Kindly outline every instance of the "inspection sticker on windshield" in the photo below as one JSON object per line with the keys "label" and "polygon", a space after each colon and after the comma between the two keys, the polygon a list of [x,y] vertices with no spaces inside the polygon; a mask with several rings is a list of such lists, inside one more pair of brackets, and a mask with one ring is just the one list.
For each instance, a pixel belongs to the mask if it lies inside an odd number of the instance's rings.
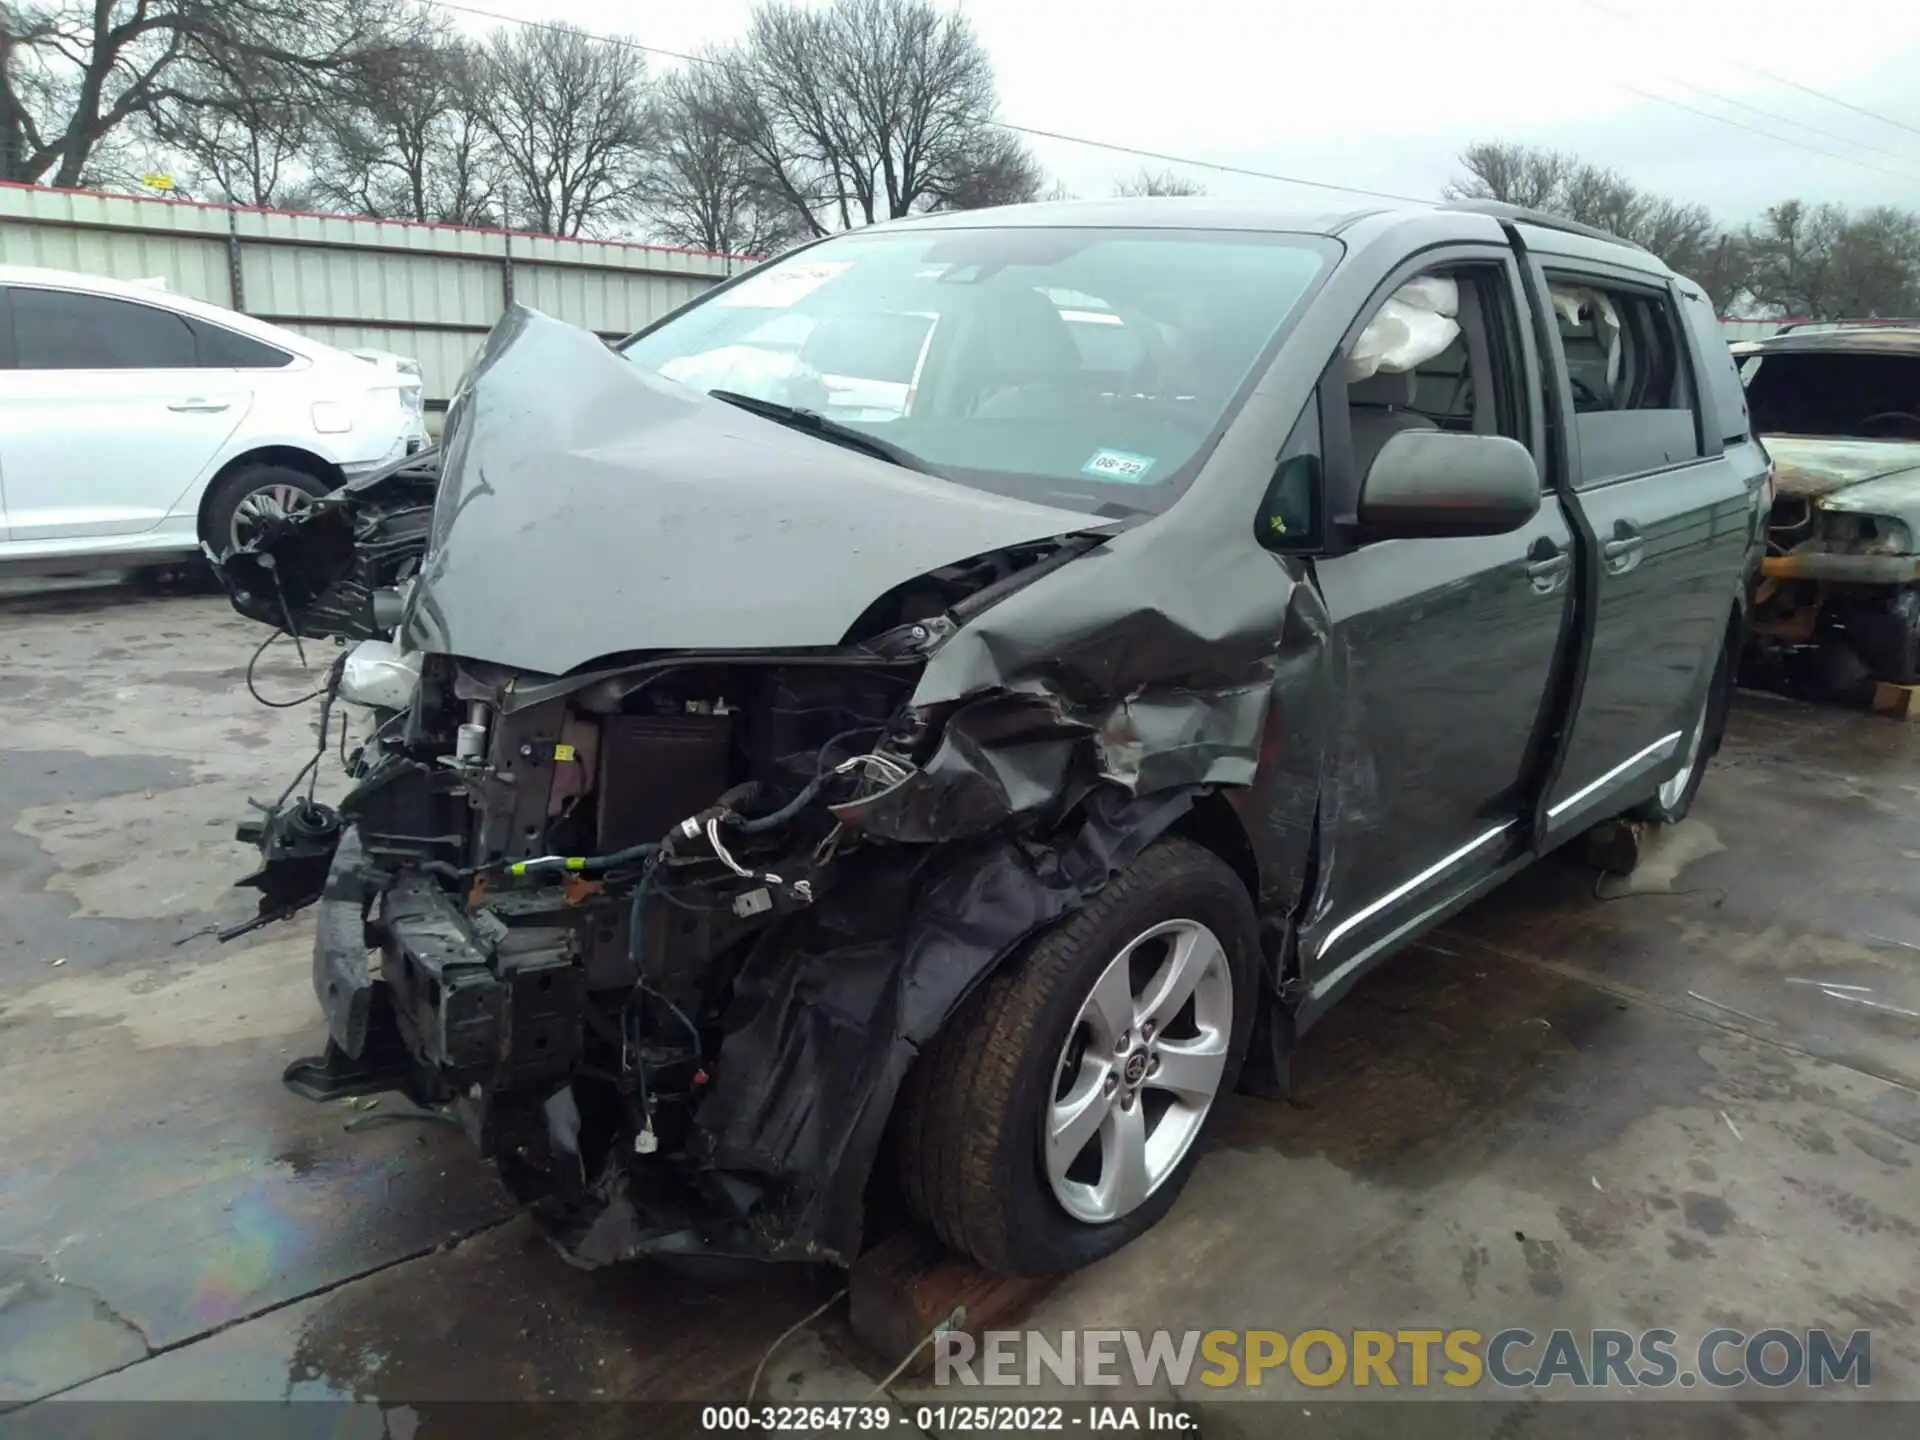
{"label": "inspection sticker on windshield", "polygon": [[1111,449],[1100,449],[1081,468],[1081,473],[1097,479],[1127,483],[1142,483],[1156,462],[1154,458]]}
{"label": "inspection sticker on windshield", "polygon": [[850,261],[828,261],[805,265],[786,265],[746,279],[715,297],[713,303],[720,306],[746,308],[788,308],[850,267]]}

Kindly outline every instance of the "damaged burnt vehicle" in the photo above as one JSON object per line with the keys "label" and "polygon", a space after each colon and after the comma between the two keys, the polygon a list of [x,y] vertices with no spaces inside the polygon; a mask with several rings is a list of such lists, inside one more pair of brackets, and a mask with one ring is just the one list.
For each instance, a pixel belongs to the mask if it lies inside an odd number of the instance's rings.
{"label": "damaged burnt vehicle", "polygon": [[1824,683],[1844,688],[1862,667],[1876,680],[1903,685],[1920,683],[1920,471],[1920,327],[1842,324],[1831,327],[1793,327],[1766,339],[1732,346],[1745,378],[1753,426],[1774,460],[1774,491],[1762,583],[1753,605],[1752,640],[1762,656],[1810,658]]}
{"label": "damaged burnt vehicle", "polygon": [[1541,854],[1610,815],[1683,816],[1719,737],[1760,538],[1767,459],[1750,436],[1736,372],[1701,291],[1624,242],[1511,209],[1464,204],[1302,216],[1222,203],[1130,201],[928,216],[822,240],[722,285],[615,348],[522,308],[498,325],[451,406],[430,506],[417,484],[377,482],[304,513],[226,564],[236,604],[300,635],[350,638],[325,701],[370,715],[331,839],[306,822],[275,913],[318,899],[313,976],[330,1039],[288,1082],[316,1097],[394,1089],[453,1111],[576,1264],[692,1252],[851,1263],[881,1215],[906,1213],[992,1272],[1068,1271],[1128,1243],[1171,1207],[1230,1088],[1284,1094],[1294,1040],[1374,963]]}

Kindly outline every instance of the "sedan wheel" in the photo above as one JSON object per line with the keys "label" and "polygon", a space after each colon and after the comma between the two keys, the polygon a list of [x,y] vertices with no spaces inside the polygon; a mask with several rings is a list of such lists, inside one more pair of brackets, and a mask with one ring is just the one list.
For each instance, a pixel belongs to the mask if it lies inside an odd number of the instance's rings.
{"label": "sedan wheel", "polygon": [[228,541],[230,548],[238,549],[252,541],[266,524],[309,508],[313,502],[313,496],[288,482],[266,484],[246,495],[235,507],[230,523]]}
{"label": "sedan wheel", "polygon": [[1105,969],[1082,1004],[1060,1058],[1055,1094],[1046,1109],[1042,1156],[1052,1193],[1069,1215],[1089,1224],[1111,1222],[1134,1211],[1174,1173],[1197,1137],[1222,1085],[1233,1027],[1233,983],[1225,952],[1212,931],[1195,920],[1175,919],[1153,926],[1127,944]]}
{"label": "sedan wheel", "polygon": [[266,527],[283,517],[298,514],[311,506],[314,500],[328,493],[333,485],[315,473],[283,464],[244,464],[230,470],[209,491],[202,505],[199,534],[203,544],[217,555],[228,553],[258,538]]}

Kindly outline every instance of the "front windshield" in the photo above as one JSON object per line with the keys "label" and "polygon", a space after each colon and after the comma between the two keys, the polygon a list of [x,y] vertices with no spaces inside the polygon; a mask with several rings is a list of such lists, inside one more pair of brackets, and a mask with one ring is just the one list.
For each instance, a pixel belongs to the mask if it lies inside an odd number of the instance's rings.
{"label": "front windshield", "polygon": [[1268,345],[1337,252],[1333,241],[1311,235],[1159,230],[1002,228],[855,233],[779,260],[628,342],[627,358],[678,382],[806,410],[883,439],[938,473],[985,488],[1079,508],[1160,509],[1189,478]]}
{"label": "front windshield", "polygon": [[1755,432],[1769,435],[1920,441],[1920,354],[1856,352],[1787,351],[1747,361],[1747,396]]}

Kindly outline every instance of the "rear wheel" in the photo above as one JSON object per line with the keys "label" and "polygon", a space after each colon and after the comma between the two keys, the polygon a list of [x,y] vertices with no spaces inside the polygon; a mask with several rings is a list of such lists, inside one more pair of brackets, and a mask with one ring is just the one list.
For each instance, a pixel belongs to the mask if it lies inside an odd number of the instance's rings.
{"label": "rear wheel", "polygon": [[1638,818],[1664,824],[1676,824],[1687,815],[1703,779],[1706,763],[1717,748],[1731,700],[1733,669],[1728,657],[1723,651],[1696,714],[1680,742],[1683,757],[1680,768],[1656,790],[1655,796],[1637,809]]}
{"label": "rear wheel", "polygon": [[201,539],[217,554],[226,554],[256,539],[265,524],[284,515],[298,513],[332,488],[327,482],[311,474],[289,466],[263,463],[243,466],[221,480],[209,496],[200,527]]}
{"label": "rear wheel", "polygon": [[1156,1223],[1170,1208],[1191,1171],[1219,1099],[1230,1091],[1246,1049],[1258,980],[1258,941],[1252,904],[1238,876],[1212,853],[1185,840],[1162,841],[970,998],[917,1063],[903,1099],[899,1146],[900,1171],[909,1204],[947,1244],[994,1273],[1052,1273],[1080,1268],[1120,1248]]}

